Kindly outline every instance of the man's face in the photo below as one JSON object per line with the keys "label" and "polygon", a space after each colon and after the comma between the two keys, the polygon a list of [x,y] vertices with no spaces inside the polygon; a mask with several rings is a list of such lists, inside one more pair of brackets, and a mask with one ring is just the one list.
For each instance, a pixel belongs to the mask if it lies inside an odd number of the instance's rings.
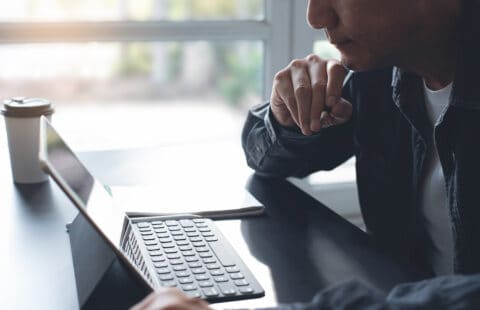
{"label": "man's face", "polygon": [[317,29],[324,28],[328,39],[340,50],[342,57],[342,62],[351,69],[359,71],[394,65],[404,62],[414,52],[416,43],[421,42],[425,34],[420,31],[422,23],[422,12],[425,12],[424,0],[310,0],[308,5],[307,18],[310,25]]}

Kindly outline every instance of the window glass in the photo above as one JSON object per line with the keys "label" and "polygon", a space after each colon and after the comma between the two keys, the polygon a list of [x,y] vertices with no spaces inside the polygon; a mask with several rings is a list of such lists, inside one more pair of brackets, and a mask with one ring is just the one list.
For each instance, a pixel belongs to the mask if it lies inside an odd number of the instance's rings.
{"label": "window glass", "polygon": [[[57,111],[53,118],[65,123],[67,128],[82,128],[81,142],[90,143],[85,137],[95,137],[96,145],[88,148],[101,148],[124,147],[121,141],[130,141],[130,146],[143,146],[152,142],[156,144],[191,142],[220,139],[234,139],[237,143],[248,106],[261,102],[263,55],[263,43],[259,41],[242,41],[220,42],[196,41],[192,42],[159,42],[50,44],[0,45],[0,88],[5,97],[17,96],[42,97],[53,101]],[[132,130],[125,124],[135,124],[136,128]],[[132,139],[129,135],[142,134]],[[152,124],[157,128],[153,133]],[[100,138],[105,133],[105,140]]]}
{"label": "window glass", "polygon": [[190,20],[263,19],[264,13],[264,0],[258,0],[16,0],[14,1],[0,1],[0,21],[20,21],[24,22],[31,21],[68,21],[77,20],[88,21],[111,20],[170,20],[175,21]]}

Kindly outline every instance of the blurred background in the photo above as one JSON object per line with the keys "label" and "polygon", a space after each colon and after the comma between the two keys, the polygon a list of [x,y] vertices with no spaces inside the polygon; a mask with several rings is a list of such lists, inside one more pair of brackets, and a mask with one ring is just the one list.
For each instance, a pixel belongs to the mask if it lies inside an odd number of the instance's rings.
{"label": "blurred background", "polygon": [[[149,122],[162,123],[169,134],[152,133],[155,137],[136,138],[133,146],[115,139],[114,134],[124,141],[125,134],[105,128],[110,137],[97,142],[87,139],[75,142],[80,149],[136,147],[146,144],[177,143],[192,139],[238,139],[238,125],[242,122],[249,107],[268,99],[270,82],[275,70],[287,65],[290,57],[286,57],[283,63],[273,64],[277,68],[265,71],[266,64],[272,64],[272,59],[289,53],[293,34],[281,31],[295,22],[304,24],[305,1],[299,6],[292,1],[273,1],[269,4],[262,0],[19,0],[0,3],[0,20],[10,32],[0,37],[0,91],[3,98],[15,96],[45,97],[55,103],[60,121],[65,113],[72,114],[69,124],[75,120],[89,119],[89,125],[97,135],[103,135],[100,129],[105,116],[109,118],[109,126],[122,131],[131,126],[148,126]],[[323,40],[313,40],[302,57],[313,51],[323,56],[336,57],[336,51]],[[267,22],[267,15],[279,9],[289,10],[281,14],[291,17]],[[303,11],[301,21],[293,21],[295,9]],[[284,42],[275,46],[270,43],[275,40]],[[305,24],[305,33],[294,34],[298,36],[308,36]],[[138,36],[126,34],[133,29]],[[99,38],[98,33],[106,30],[106,34]],[[276,32],[275,23],[281,23]],[[284,49],[276,52],[273,48]]]}
{"label": "blurred background", "polygon": [[[325,58],[338,58],[338,53],[325,39],[323,32],[310,30],[305,19],[307,1],[289,0],[18,0],[0,2],[0,98],[20,96],[45,98],[51,100],[57,109],[53,121],[75,150],[80,151],[150,147],[191,143],[234,143],[239,145],[241,129],[249,107],[269,99],[273,75],[289,63],[291,59],[304,57],[313,52]],[[352,160],[333,172],[316,174],[304,180],[292,180],[337,207],[341,213],[358,217],[358,209],[350,209],[356,200],[354,166]],[[1,129],[0,140],[5,141],[5,132]],[[338,191],[349,191],[350,195],[338,195]]]}

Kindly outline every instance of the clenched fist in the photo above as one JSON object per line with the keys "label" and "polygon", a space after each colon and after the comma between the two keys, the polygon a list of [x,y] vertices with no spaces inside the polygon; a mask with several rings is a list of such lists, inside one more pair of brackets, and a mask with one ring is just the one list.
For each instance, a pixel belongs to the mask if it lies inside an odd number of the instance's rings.
{"label": "clenched fist", "polygon": [[310,135],[314,132],[318,132],[323,128],[348,122],[352,115],[352,105],[341,97],[343,84],[347,71],[337,60],[323,60],[319,56],[311,54],[304,59],[295,59],[285,68],[276,74],[273,85],[270,103],[272,113],[279,124],[285,127],[291,127],[298,126],[304,135]]}

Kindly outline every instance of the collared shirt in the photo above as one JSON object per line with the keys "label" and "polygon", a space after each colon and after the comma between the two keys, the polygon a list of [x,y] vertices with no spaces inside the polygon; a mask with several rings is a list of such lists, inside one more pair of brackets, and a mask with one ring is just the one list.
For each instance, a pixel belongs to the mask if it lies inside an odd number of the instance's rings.
{"label": "collared shirt", "polygon": [[[431,241],[430,259],[435,275],[445,275],[453,273],[453,239],[448,206],[444,173],[439,158],[437,149],[435,144],[431,144],[427,152],[427,162],[421,192],[421,199],[420,203],[421,209],[424,219],[424,225]],[[434,91],[430,89],[424,84],[426,110],[429,122],[432,127],[436,125],[438,120],[442,117],[448,104],[452,87],[451,83],[442,89]]]}

